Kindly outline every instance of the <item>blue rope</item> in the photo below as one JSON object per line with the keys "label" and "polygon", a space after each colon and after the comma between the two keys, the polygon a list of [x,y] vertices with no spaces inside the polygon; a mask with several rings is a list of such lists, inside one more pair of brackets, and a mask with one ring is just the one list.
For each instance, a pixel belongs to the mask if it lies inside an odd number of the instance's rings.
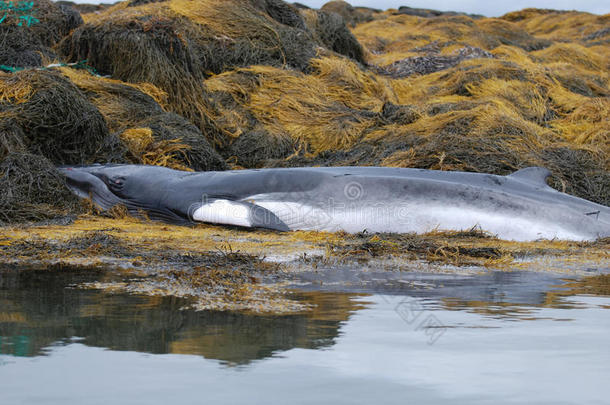
{"label": "blue rope", "polygon": [[33,1],[20,1],[16,2],[16,3],[12,1],[0,0],[0,11],[5,11],[4,15],[0,19],[0,24],[4,22],[9,15],[16,18],[17,21],[19,21],[17,25],[30,27],[30,26],[40,22],[40,20],[30,14],[35,10]]}
{"label": "blue rope", "polygon": [[[87,71],[91,74],[95,76],[101,77],[101,75],[97,72],[95,68],[86,64],[87,60],[84,60],[79,62],[73,63],[61,63],[53,64],[43,67],[31,68],[37,70],[47,70],[58,67],[70,67],[76,69],[82,69]],[[24,70],[26,69],[22,67],[16,67],[4,65],[0,65],[0,70],[7,72],[13,73]]]}

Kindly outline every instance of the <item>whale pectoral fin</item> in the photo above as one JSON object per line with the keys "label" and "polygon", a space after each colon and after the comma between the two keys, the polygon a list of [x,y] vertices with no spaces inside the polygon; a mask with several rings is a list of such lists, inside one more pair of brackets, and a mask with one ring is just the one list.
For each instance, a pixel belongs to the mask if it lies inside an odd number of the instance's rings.
{"label": "whale pectoral fin", "polygon": [[192,218],[194,221],[254,228],[263,228],[281,231],[289,231],[289,227],[272,212],[262,207],[247,201],[238,201],[223,199],[216,199],[199,206],[192,212]]}
{"label": "whale pectoral fin", "polygon": [[508,177],[519,181],[528,183],[534,186],[543,187],[549,187],[546,182],[546,179],[551,176],[552,173],[547,169],[542,167],[526,167],[528,168],[521,169],[507,176]]}

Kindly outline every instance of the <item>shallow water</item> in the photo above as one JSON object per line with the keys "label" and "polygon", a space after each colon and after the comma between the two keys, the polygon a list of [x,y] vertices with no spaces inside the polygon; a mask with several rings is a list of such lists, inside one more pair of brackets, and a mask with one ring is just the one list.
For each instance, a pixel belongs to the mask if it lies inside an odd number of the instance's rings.
{"label": "shallow water", "polygon": [[326,278],[322,284],[301,278],[295,297],[317,305],[310,313],[278,316],[182,310],[185,300],[115,294],[71,288],[78,283],[112,277],[101,272],[1,271],[0,276],[0,404],[40,403],[55,404],[246,403],[434,403],[450,400],[454,403],[609,403],[607,381],[610,376],[610,316],[609,276],[596,274],[578,282],[567,280],[565,275],[528,272],[494,272],[464,275],[397,273],[391,281],[387,274],[341,274],[342,284]]}

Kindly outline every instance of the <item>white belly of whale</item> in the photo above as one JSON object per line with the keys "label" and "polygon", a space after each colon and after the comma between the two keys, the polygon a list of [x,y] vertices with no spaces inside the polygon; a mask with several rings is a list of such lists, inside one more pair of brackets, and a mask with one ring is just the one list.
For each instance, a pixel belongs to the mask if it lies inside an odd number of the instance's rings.
{"label": "white belly of whale", "polygon": [[594,237],[565,229],[560,224],[533,217],[522,217],[493,212],[472,207],[452,207],[422,204],[412,205],[397,204],[399,205],[383,204],[367,206],[352,206],[318,207],[296,202],[272,201],[256,201],[257,205],[261,206],[274,213],[292,230],[344,231],[350,233],[361,232],[365,230],[369,232],[422,233],[438,230],[456,231],[467,230],[477,227],[503,239],[521,241],[544,239],[588,240]]}

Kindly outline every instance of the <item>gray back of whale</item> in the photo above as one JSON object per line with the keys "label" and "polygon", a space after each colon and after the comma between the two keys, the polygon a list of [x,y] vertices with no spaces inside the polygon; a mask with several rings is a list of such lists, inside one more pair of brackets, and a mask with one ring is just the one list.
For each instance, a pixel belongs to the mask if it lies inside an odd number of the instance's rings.
{"label": "gray back of whale", "polygon": [[554,190],[544,182],[550,173],[544,168],[526,168],[507,176],[473,173],[436,171],[420,169],[371,167],[290,168],[190,173],[159,167],[135,165],[95,165],[62,168],[73,191],[83,197],[89,197],[104,210],[118,204],[124,204],[132,212],[146,211],[150,218],[176,223],[205,222],[282,230],[303,229],[356,232],[367,230],[371,232],[424,232],[436,229],[459,230],[478,226],[505,239],[527,240],[546,238],[586,240],[610,236],[610,208]]}

